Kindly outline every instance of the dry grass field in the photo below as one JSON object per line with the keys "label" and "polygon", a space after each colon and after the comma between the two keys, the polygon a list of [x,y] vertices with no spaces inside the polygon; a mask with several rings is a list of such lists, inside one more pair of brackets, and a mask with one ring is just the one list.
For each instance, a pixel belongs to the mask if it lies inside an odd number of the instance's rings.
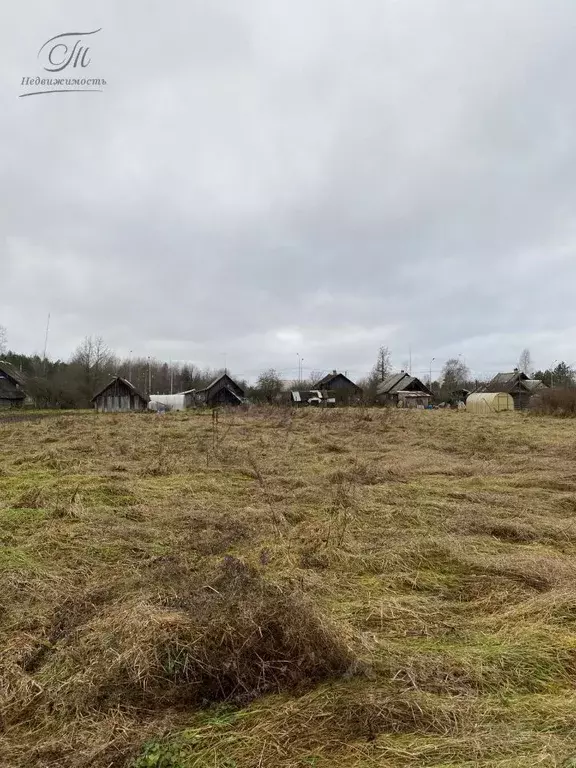
{"label": "dry grass field", "polygon": [[573,421],[508,414],[482,418],[456,412],[402,412],[382,410],[262,410],[220,413],[217,425],[209,413],[155,415],[59,415],[33,421],[0,420],[0,764],[9,767],[255,768],[340,767],[526,768],[569,765],[576,754],[576,429]]}

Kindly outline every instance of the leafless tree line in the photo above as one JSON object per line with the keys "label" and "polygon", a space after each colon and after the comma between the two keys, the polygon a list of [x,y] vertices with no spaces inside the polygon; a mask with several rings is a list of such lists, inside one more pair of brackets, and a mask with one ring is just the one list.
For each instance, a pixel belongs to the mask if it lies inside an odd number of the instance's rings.
{"label": "leafless tree line", "polygon": [[[167,363],[151,357],[118,357],[100,336],[86,336],[67,361],[46,359],[37,355],[29,356],[9,352],[6,329],[0,324],[0,355],[26,375],[30,394],[40,407],[89,407],[93,394],[117,374],[129,380],[143,393],[175,393],[205,387],[220,374],[225,373],[223,369],[201,368],[189,363]],[[298,379],[287,383],[275,369],[268,369],[259,375],[255,384],[250,386],[240,378],[234,377],[245,389],[251,401],[263,403],[279,402],[287,389],[312,390],[323,376],[321,371],[311,372],[306,379]],[[449,399],[456,390],[473,389],[483,382],[473,378],[462,356],[447,360],[438,379],[427,382],[438,399]],[[533,371],[530,352],[525,348],[520,354],[517,368],[530,376],[541,379],[549,386],[571,387],[576,385],[576,376],[571,367],[562,361],[544,371]],[[391,353],[387,346],[381,346],[370,374],[356,383],[363,389],[365,404],[375,403],[378,385],[392,373]]]}

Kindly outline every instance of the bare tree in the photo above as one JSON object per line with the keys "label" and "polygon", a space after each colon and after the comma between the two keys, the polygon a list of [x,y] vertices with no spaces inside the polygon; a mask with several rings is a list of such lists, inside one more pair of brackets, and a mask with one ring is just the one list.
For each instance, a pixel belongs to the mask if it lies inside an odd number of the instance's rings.
{"label": "bare tree", "polygon": [[79,370],[80,397],[84,406],[88,405],[95,389],[105,383],[106,377],[115,373],[118,363],[112,352],[100,336],[95,337],[87,336],[75,350],[70,362]]}
{"label": "bare tree", "polygon": [[287,389],[298,391],[303,391],[314,390],[319,382],[320,382],[326,373],[322,371],[316,371],[312,370],[306,378],[293,380],[286,383]]}
{"label": "bare tree", "polygon": [[387,346],[380,346],[378,353],[377,360],[372,370],[372,377],[378,381],[379,383],[385,380],[389,375],[391,368],[391,354]]}
{"label": "bare tree", "polygon": [[72,362],[82,366],[85,370],[99,372],[114,362],[114,355],[104,341],[100,336],[96,337],[88,336],[83,341],[77,348],[72,357]]}
{"label": "bare tree", "polygon": [[258,378],[256,385],[252,390],[252,394],[255,398],[267,403],[271,404],[279,401],[281,395],[284,389],[284,385],[282,380],[274,369],[270,369],[261,373]]}
{"label": "bare tree", "polygon": [[364,395],[364,401],[369,404],[375,403],[377,388],[391,374],[391,354],[389,348],[385,346],[381,346],[378,351],[377,359],[369,375],[364,379],[357,382],[363,391]]}
{"label": "bare tree", "polygon": [[4,326],[0,325],[0,355],[6,354],[7,349],[7,332]]}
{"label": "bare tree", "polygon": [[450,391],[462,388],[466,382],[470,380],[470,371],[467,365],[459,358],[451,358],[445,362],[442,372],[442,385],[445,390]]}
{"label": "bare tree", "polygon": [[521,353],[518,364],[518,369],[525,374],[530,377],[532,370],[532,364],[530,352],[528,348],[524,348]]}
{"label": "bare tree", "polygon": [[[309,382],[310,386],[309,388],[312,389],[317,383],[323,379],[324,375],[324,371],[319,371],[311,370],[306,380],[303,381],[303,384]],[[303,385],[300,389],[304,389]]]}

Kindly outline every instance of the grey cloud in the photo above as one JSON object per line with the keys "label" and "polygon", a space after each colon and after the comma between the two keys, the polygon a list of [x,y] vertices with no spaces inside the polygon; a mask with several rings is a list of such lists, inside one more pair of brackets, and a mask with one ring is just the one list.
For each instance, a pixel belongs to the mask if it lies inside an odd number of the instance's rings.
{"label": "grey cloud", "polygon": [[[225,351],[230,367],[250,375],[270,365],[290,372],[298,351],[313,370],[342,367],[361,375],[371,367],[378,345],[389,344],[400,366],[412,345],[414,365],[426,369],[430,359],[461,353],[478,373],[511,365],[526,344],[540,365],[571,354],[570,333],[575,324],[570,285],[575,276],[574,233],[576,121],[571,84],[576,58],[574,35],[576,8],[571,0],[484,0],[384,0],[271,3],[262,0],[173,2],[167,5],[105,1],[89,9],[58,0],[49,5],[32,1],[12,6],[0,34],[0,288],[0,322],[8,327],[11,343],[26,352],[40,349],[46,313],[52,311],[51,354],[66,355],[85,333],[100,333],[119,350],[220,366]],[[21,76],[36,73],[36,51],[44,39],[69,27],[103,28],[93,43],[93,65],[110,83],[103,94],[67,94],[18,99]]]}

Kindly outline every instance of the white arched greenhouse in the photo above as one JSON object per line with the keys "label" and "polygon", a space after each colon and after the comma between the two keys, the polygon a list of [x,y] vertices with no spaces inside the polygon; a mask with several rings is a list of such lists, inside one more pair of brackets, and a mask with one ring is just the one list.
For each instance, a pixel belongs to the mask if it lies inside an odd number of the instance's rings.
{"label": "white arched greenhouse", "polygon": [[475,414],[483,414],[496,413],[514,410],[514,402],[511,395],[503,392],[498,392],[494,393],[478,393],[469,395],[466,401],[466,411]]}
{"label": "white arched greenhouse", "polygon": [[195,390],[190,390],[185,392],[174,394],[161,394],[151,395],[148,408],[154,411],[179,411],[194,407],[195,403]]}

